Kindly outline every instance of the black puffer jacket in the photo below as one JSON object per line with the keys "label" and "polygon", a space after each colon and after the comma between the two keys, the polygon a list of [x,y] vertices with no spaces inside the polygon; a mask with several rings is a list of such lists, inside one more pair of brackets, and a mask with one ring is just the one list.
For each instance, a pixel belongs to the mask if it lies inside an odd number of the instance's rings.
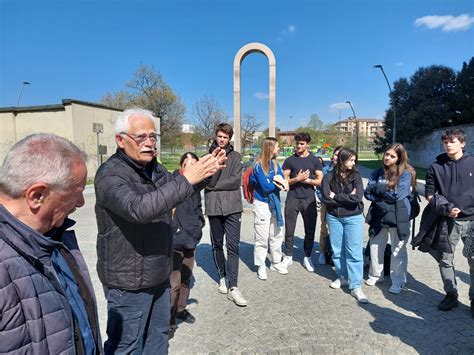
{"label": "black puffer jacket", "polygon": [[449,233],[449,220],[451,219],[448,215],[454,206],[443,195],[434,194],[428,205],[424,208],[422,215],[418,234],[413,238],[411,243],[413,248],[418,247],[418,250],[424,252],[429,252],[431,249],[447,253],[453,253],[448,237]]}
{"label": "black puffer jacket", "polygon": [[[177,206],[173,215],[173,249],[175,250],[194,249],[200,241],[202,237],[202,229],[205,224],[205,219],[202,210],[201,194],[200,191],[196,191],[193,195]],[[172,174],[179,176],[179,170],[177,170]]]}
{"label": "black puffer jacket", "polygon": [[192,195],[195,190],[184,176],[174,176],[154,160],[145,168],[133,161],[119,149],[98,170],[95,180],[96,202],[95,210],[98,228],[97,253],[98,254],[97,269],[100,280],[107,287],[129,290],[136,290],[157,286],[168,280],[172,267],[172,209]]}
{"label": "black puffer jacket", "polygon": [[[51,263],[51,256],[54,250],[60,250],[68,256],[68,264],[71,270],[75,270],[84,282],[77,281],[89,316],[89,320],[95,341],[97,353],[101,352],[101,342],[94,291],[86,264],[79,250],[74,232],[61,230],[58,235],[62,242],[56,241],[45,237],[13,217],[4,207],[0,204],[0,354],[74,354],[81,353],[82,344],[78,339],[78,328],[74,328],[74,321],[65,291],[59,282]],[[70,220],[66,220],[65,228],[75,223]]]}
{"label": "black puffer jacket", "polygon": [[[344,185],[339,183],[331,186],[334,170],[323,176],[322,187],[321,191],[322,193],[323,202],[326,206],[328,213],[336,217],[348,217],[362,214],[364,208],[362,200],[364,193],[364,189],[362,179],[360,174],[358,171],[354,174],[353,179]],[[330,195],[331,190],[335,195],[332,199]],[[351,194],[354,189],[356,190],[355,194]]]}

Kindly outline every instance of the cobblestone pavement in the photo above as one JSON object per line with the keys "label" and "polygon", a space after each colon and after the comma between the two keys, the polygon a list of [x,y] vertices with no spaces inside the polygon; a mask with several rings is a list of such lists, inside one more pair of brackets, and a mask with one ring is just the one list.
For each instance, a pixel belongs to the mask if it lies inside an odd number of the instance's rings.
{"label": "cobblestone pavement", "polygon": [[[329,287],[329,282],[335,278],[335,272],[327,265],[317,265],[317,250],[313,255],[312,260],[316,267],[314,273],[307,272],[302,266],[303,254],[303,226],[300,217],[297,225],[294,256],[295,262],[290,266],[288,275],[281,275],[268,270],[268,281],[258,280],[253,262],[253,214],[247,207],[243,213],[240,254],[239,287],[249,302],[248,307],[240,308],[217,291],[217,275],[212,256],[208,225],[205,227],[203,239],[197,249],[196,263],[190,301],[188,308],[197,319],[193,326],[182,322],[170,344],[170,353],[260,353],[281,354],[304,353],[411,353],[436,354],[453,353],[474,354],[474,321],[470,315],[468,294],[469,276],[466,259],[461,254],[462,242],[458,248],[455,259],[460,295],[460,304],[458,308],[446,313],[438,311],[437,304],[444,296],[441,280],[436,263],[429,255],[409,249],[408,281],[406,290],[397,296],[387,292],[390,285],[389,279],[374,287],[362,286],[370,302],[366,305],[358,304],[346,289],[334,290]],[[105,339],[106,307],[101,285],[95,270],[96,256],[95,245],[97,229],[94,213],[95,195],[86,194],[86,205],[71,217],[78,222],[75,228],[93,279],[98,300],[102,334]]]}

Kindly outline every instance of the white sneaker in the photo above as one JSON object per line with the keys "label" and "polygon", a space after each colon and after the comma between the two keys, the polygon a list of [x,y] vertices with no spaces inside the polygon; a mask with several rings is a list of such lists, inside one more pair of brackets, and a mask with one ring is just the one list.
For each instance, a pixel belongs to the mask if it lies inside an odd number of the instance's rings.
{"label": "white sneaker", "polygon": [[288,269],[289,266],[293,264],[293,260],[292,256],[284,256],[282,262],[285,268]]}
{"label": "white sneaker", "polygon": [[284,264],[283,260],[282,262],[278,263],[272,263],[270,267],[270,270],[275,271],[283,275],[289,274],[288,273],[288,271]]}
{"label": "white sneaker", "polygon": [[351,290],[351,295],[356,298],[359,303],[364,303],[364,304],[368,303],[368,299],[367,298],[360,287]]}
{"label": "white sneaker", "polygon": [[366,285],[371,286],[375,286],[376,284],[384,281],[384,277],[382,276],[378,277],[369,276],[367,280],[365,282]]}
{"label": "white sneaker", "polygon": [[312,262],[310,257],[304,257],[303,262],[304,267],[305,267],[308,272],[314,272],[314,266]]}
{"label": "white sneaker", "polygon": [[331,281],[330,287],[334,289],[338,289],[344,286],[348,286],[349,284],[348,280],[347,279],[343,277],[339,277],[339,278],[332,282]]}
{"label": "white sneaker", "polygon": [[259,279],[262,280],[267,280],[268,277],[267,276],[266,266],[264,265],[262,265],[258,267],[258,269],[257,274]]}
{"label": "white sneaker", "polygon": [[320,252],[318,260],[318,263],[321,265],[325,265],[326,263],[326,259],[324,253]]}
{"label": "white sneaker", "polygon": [[218,291],[222,294],[227,294],[228,292],[227,286],[226,284],[226,280],[225,278],[221,278],[219,282]]}
{"label": "white sneaker", "polygon": [[243,307],[247,306],[247,301],[243,296],[238,288],[239,287],[232,287],[229,291],[227,295],[227,298],[232,301],[237,305]]}

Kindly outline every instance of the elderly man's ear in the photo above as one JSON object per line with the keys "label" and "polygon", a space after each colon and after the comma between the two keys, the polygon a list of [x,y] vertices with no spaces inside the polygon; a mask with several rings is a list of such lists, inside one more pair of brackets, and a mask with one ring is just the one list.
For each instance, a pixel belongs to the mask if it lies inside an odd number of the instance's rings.
{"label": "elderly man's ear", "polygon": [[43,183],[36,183],[38,184],[31,185],[25,192],[25,199],[30,208],[35,210],[37,209],[42,205],[49,194],[49,189],[47,185]]}

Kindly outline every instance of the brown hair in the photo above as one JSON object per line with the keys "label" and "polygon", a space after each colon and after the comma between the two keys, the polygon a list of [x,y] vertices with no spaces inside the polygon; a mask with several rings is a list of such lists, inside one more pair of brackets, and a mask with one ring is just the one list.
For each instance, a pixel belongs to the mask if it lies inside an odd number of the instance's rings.
{"label": "brown hair", "polygon": [[387,186],[393,190],[398,183],[402,174],[407,170],[408,158],[407,153],[403,145],[399,143],[390,144],[385,150],[383,155],[389,150],[393,150],[397,155],[397,162],[393,166],[389,167],[383,166],[384,170],[384,175],[387,182]]}
{"label": "brown hair", "polygon": [[265,175],[268,175],[268,173],[270,169],[270,164],[272,160],[273,160],[275,174],[277,171],[277,162],[273,158],[272,151],[275,146],[278,142],[276,138],[272,137],[266,137],[262,142],[261,151],[257,161],[261,165]]}
{"label": "brown hair", "polygon": [[217,125],[215,129],[215,134],[216,136],[218,132],[222,132],[228,135],[229,135],[229,139],[231,139],[233,135],[233,130],[232,126],[228,123],[221,123]]}

